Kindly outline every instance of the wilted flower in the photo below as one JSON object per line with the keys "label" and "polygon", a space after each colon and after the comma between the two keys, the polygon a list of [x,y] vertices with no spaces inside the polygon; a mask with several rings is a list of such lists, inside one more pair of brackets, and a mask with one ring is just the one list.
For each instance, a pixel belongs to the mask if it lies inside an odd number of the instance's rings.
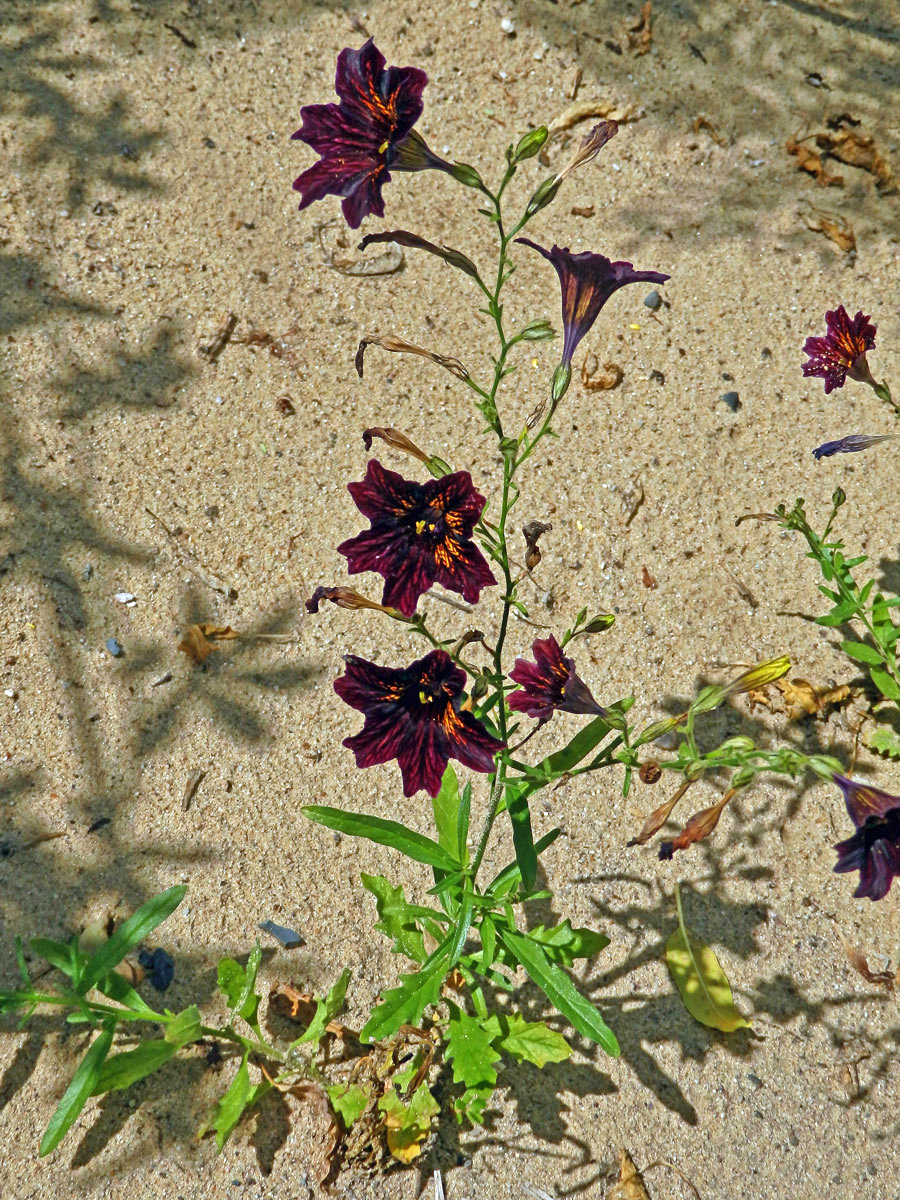
{"label": "wilted flower", "polygon": [[837,309],[825,313],[827,331],[824,337],[808,337],[802,349],[810,358],[803,366],[804,377],[816,376],[824,378],[825,394],[843,386],[847,377],[878,387],[867,364],[866,352],[875,346],[876,328],[860,309],[851,321],[844,307],[840,305]]}
{"label": "wilted flower", "polygon": [[848,812],[856,827],[856,833],[850,838],[837,844],[838,861],[834,869],[838,874],[859,870],[861,879],[853,896],[879,900],[889,892],[894,876],[900,875],[900,797],[835,774],[832,778],[842,790]]}
{"label": "wilted flower", "polygon": [[319,586],[305,603],[305,607],[310,614],[319,613],[319,606],[322,601],[330,601],[338,607],[351,610],[370,609],[381,611],[399,617],[397,610],[388,608],[369,599],[353,589],[341,586],[335,587],[327,587]]}
{"label": "wilted flower", "polygon": [[337,550],[347,557],[350,574],[373,569],[386,579],[382,603],[412,617],[419,597],[435,583],[462,595],[467,602],[477,603],[482,588],[497,583],[484,557],[471,537],[486,500],[474,489],[469,472],[457,471],[423,483],[410,481],[373,459],[369,462],[365,479],[347,486],[359,510],[371,521],[371,528],[342,543]]}
{"label": "wilted flower", "polygon": [[601,255],[590,252],[572,253],[567,249],[555,245],[549,251],[527,238],[518,238],[517,241],[537,251],[551,263],[557,272],[561,284],[564,337],[562,360],[554,378],[554,401],[558,400],[566,390],[571,372],[571,361],[577,346],[593,325],[603,306],[618,289],[630,283],[643,282],[660,284],[670,279],[668,275],[654,271],[635,271],[631,263],[623,261],[612,261]]}
{"label": "wilted flower", "polygon": [[382,186],[390,180],[390,170],[453,169],[435,154],[412,128],[423,110],[422,94],[427,83],[426,72],[414,67],[385,67],[385,59],[371,38],[357,51],[347,47],[338,54],[335,87],[340,103],[305,105],[301,110],[302,127],[291,136],[304,142],[321,155],[320,160],[300,175],[292,186],[301,193],[300,210],[329,194],[343,196],[342,209],[349,226],[356,229],[366,215],[384,216]]}
{"label": "wilted flower", "polygon": [[488,734],[473,714],[460,708],[466,674],[454,664],[445,650],[435,650],[403,670],[383,667],[352,655],[346,655],[347,672],[335,681],[334,689],[344,701],[366,715],[362,732],[344,739],[343,744],[354,752],[358,766],[366,767],[397,759],[402,774],[404,795],[409,797],[422,788],[435,797],[450,757],[456,759],[474,771],[489,772],[494,769],[494,758],[504,744]]}
{"label": "wilted flower", "polygon": [[882,435],[874,435],[852,434],[840,439],[822,444],[813,450],[813,455],[817,460],[837,454],[863,451],[873,445],[897,436],[888,434]]}
{"label": "wilted flower", "polygon": [[548,721],[556,711],[578,714],[607,715],[607,711],[596,702],[587,686],[576,673],[574,661],[564,655],[555,638],[551,634],[546,640],[536,639],[531,648],[536,659],[534,663],[518,657],[509,677],[521,687],[509,695],[507,701],[510,708],[542,721]]}

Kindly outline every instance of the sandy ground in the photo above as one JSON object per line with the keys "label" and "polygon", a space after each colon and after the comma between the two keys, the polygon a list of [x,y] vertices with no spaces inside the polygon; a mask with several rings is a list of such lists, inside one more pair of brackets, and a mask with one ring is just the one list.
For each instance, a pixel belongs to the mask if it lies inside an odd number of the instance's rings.
{"label": "sandy ground", "polygon": [[[7,3],[3,6],[0,249],[3,413],[0,512],[2,831],[0,976],[14,980],[13,935],[65,937],[110,903],[122,914],[175,881],[191,887],[163,936],[178,965],[168,1004],[220,1012],[213,972],[219,954],[245,955],[266,917],[302,931],[301,950],[267,947],[263,978],[322,989],[350,965],[352,1023],[396,971],[358,872],[383,872],[422,898],[429,878],[383,849],[334,838],[298,815],[302,802],[338,803],[428,826],[422,797],[400,805],[395,766],[357,774],[340,740],[359,725],[330,689],[345,651],[404,662],[421,648],[371,614],[302,612],[313,586],[346,581],[336,543],[361,528],[344,486],[365,471],[362,427],[393,423],[492,490],[497,462],[463,387],[436,367],[371,350],[363,383],[352,372],[356,343],[365,332],[392,331],[483,369],[485,328],[464,277],[423,254],[387,278],[346,278],[322,251],[343,238],[336,200],[298,213],[290,182],[314,157],[291,140],[301,103],[330,100],[336,51],[374,33],[389,62],[422,64],[430,77],[420,129],[435,148],[494,172],[510,139],[564,109],[580,68],[580,98],[635,106],[637,117],[532,225],[531,235],[671,273],[663,308],[651,315],[639,287],[618,292],[580,351],[555,442],[524,473],[522,515],[553,520],[534,598],[552,589],[558,631],[582,604],[619,614],[613,631],[580,646],[579,668],[600,699],[633,693],[642,718],[677,710],[701,680],[728,678],[729,667],[789,651],[800,675],[821,684],[855,677],[831,634],[796,615],[822,610],[798,540],[733,518],[803,494],[818,520],[838,482],[850,496],[840,528],[887,587],[898,588],[895,476],[890,449],[813,463],[811,447],[849,432],[890,432],[891,416],[860,387],[831,395],[800,374],[801,344],[837,302],[872,313],[879,330],[876,373],[899,381],[898,195],[879,195],[869,174],[843,166],[844,188],[820,189],[784,151],[787,138],[822,129],[826,114],[850,112],[899,169],[900,30],[894,2],[656,3],[652,52],[636,57],[626,43],[636,4],[461,0],[436,5],[373,3],[364,11],[329,3]],[[881,905],[852,899],[853,879],[832,875],[833,843],[850,830],[834,787],[756,786],[726,815],[713,841],[666,863],[624,844],[662,793],[638,786],[625,803],[612,772],[539,798],[534,823],[566,831],[545,858],[557,915],[604,929],[612,944],[580,977],[622,1040],[620,1061],[581,1050],[561,1067],[507,1070],[485,1129],[441,1136],[425,1170],[442,1169],[449,1198],[522,1196],[526,1181],[553,1194],[600,1196],[623,1143],[641,1164],[669,1159],[694,1181],[704,1199],[899,1197],[897,1006],[848,969],[834,927],[872,955],[897,956],[896,888]],[[39,1162],[37,1143],[84,1045],[44,1017],[2,1036],[0,1196],[305,1197],[314,1193],[308,1125],[272,1107],[217,1154],[193,1134],[226,1081],[194,1057],[129,1092],[90,1104],[59,1152]],[[754,1030],[723,1037],[692,1022],[675,995],[660,951],[674,924],[673,881],[684,882],[689,925],[716,948]],[[385,227],[406,227],[486,260],[492,234],[451,181],[433,172],[389,184]],[[198,619],[296,636],[292,644],[237,643],[200,671],[175,651],[181,630]],[[840,717],[772,732],[742,707],[716,725],[848,756],[852,739]],[[559,313],[555,277],[525,250],[508,300],[511,323]],[[532,410],[555,359],[552,345],[524,355],[502,402],[512,421]],[[338,1196],[415,1197],[423,1180],[412,1171],[381,1180],[341,1179]],[[855,261],[808,227],[817,207],[847,219],[857,234]],[[586,353],[621,364],[625,380],[612,392],[586,392],[577,376]],[[234,338],[214,364],[198,350],[229,310],[239,318]],[[186,567],[185,549],[238,592],[230,603]],[[647,1177],[655,1197],[689,1196],[677,1175],[659,1168]],[[900,770],[863,758],[859,771],[896,792]],[[627,527],[628,494],[639,472],[647,500]],[[188,812],[180,802],[188,775],[207,772]],[[522,201],[544,172],[535,163],[514,185]],[[460,630],[461,615],[430,605],[438,628]],[[277,353],[245,341],[251,329],[275,336]],[[488,594],[477,619],[490,630],[497,614]],[[66,834],[24,850],[42,832]]]}

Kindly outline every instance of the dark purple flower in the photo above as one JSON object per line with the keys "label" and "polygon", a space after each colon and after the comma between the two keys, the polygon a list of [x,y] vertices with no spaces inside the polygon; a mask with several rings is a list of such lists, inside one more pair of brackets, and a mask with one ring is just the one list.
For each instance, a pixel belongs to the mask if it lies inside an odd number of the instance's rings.
{"label": "dark purple flower", "polygon": [[347,47],[338,54],[335,87],[340,103],[305,105],[301,110],[302,127],[292,135],[318,152],[322,158],[294,181],[293,188],[301,193],[300,210],[329,194],[343,196],[342,209],[349,226],[357,229],[366,215],[384,216],[384,205],[380,189],[390,180],[389,170],[418,170],[430,167],[449,168],[412,129],[423,109],[422,94],[428,79],[424,71],[414,67],[385,67],[385,59],[371,38],[358,51]]}
{"label": "dark purple flower", "polygon": [[858,870],[860,874],[860,882],[853,896],[878,900],[884,897],[890,889],[893,877],[900,874],[900,798],[870,786],[863,785],[840,775],[833,775],[834,780],[842,790],[848,812],[856,827],[856,833],[850,838],[836,845],[838,861],[834,869],[838,874]]}
{"label": "dark purple flower", "polygon": [[454,664],[445,650],[434,650],[405,669],[385,668],[353,655],[345,655],[346,673],[334,682],[335,691],[347,703],[365,714],[363,731],[345,739],[342,744],[354,751],[358,767],[367,767],[397,759],[402,773],[404,796],[411,796],[422,788],[434,797],[440,789],[442,777],[450,757],[475,771],[490,772],[494,770],[494,757],[505,744],[490,736],[471,712],[460,710],[466,674]]}
{"label": "dark purple flower", "polygon": [[818,460],[824,457],[828,457],[840,453],[859,452],[885,440],[889,440],[898,435],[872,435],[852,434],[837,440],[824,443],[813,450],[814,457]]}
{"label": "dark purple flower", "polygon": [[518,657],[509,677],[521,687],[509,695],[507,701],[510,708],[542,721],[548,721],[556,711],[580,714],[606,715],[606,710],[596,703],[589,689],[576,673],[574,661],[564,655],[553,635],[544,640],[534,640],[532,647],[535,663]]}
{"label": "dark purple flower", "polygon": [[364,480],[347,486],[359,510],[371,521],[371,528],[342,543],[337,550],[347,557],[350,574],[371,570],[379,573],[386,579],[382,603],[412,617],[419,597],[435,583],[462,595],[467,602],[477,603],[482,588],[497,583],[483,555],[471,538],[486,499],[474,489],[469,472],[459,471],[422,483],[406,480],[399,474],[383,467],[377,460],[370,460]]}
{"label": "dark purple flower", "polygon": [[837,388],[843,387],[847,377],[876,386],[866,359],[866,352],[875,346],[876,328],[860,309],[852,321],[842,304],[837,309],[825,313],[827,333],[822,337],[808,337],[802,351],[810,357],[803,365],[803,375],[824,377],[826,394]]}
{"label": "dark purple flower", "polygon": [[589,252],[573,253],[556,245],[549,251],[527,238],[516,238],[517,241],[536,250],[554,266],[559,277],[562,294],[562,314],[564,330],[562,366],[568,368],[578,344],[591,328],[604,305],[615,291],[629,283],[644,282],[660,284],[666,282],[671,276],[654,271],[635,271],[631,263],[623,261],[611,261],[601,255]]}

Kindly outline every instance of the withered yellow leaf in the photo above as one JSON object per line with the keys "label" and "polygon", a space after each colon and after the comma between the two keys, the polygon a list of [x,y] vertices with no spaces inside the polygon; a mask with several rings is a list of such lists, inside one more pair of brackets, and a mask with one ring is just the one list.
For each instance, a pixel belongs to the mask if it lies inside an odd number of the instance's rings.
{"label": "withered yellow leaf", "polygon": [[220,640],[231,640],[241,637],[239,633],[228,626],[222,627],[207,623],[191,624],[178,646],[178,650],[186,653],[195,663],[204,663],[210,654],[219,648],[213,643]]}
{"label": "withered yellow leaf", "polygon": [[652,1200],[641,1175],[628,1151],[623,1146],[619,1153],[619,1178],[608,1193],[606,1200]]}
{"label": "withered yellow leaf", "polygon": [[687,1010],[698,1022],[725,1032],[732,1032],[740,1028],[750,1027],[750,1023],[736,1010],[729,982],[713,950],[690,934],[685,925],[679,888],[676,883],[675,894],[679,926],[669,939],[666,948],[666,961]]}

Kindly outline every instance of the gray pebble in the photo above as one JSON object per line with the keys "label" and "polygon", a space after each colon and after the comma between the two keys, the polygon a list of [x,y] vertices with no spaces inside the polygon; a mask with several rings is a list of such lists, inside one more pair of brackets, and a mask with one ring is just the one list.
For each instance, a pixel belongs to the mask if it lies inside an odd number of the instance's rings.
{"label": "gray pebble", "polygon": [[86,581],[90,580],[93,574],[93,569],[92,564],[89,563],[84,566],[82,573],[82,579]]}
{"label": "gray pebble", "polygon": [[115,637],[111,637],[106,640],[106,648],[109,654],[114,657],[121,657],[124,653],[123,648]]}
{"label": "gray pebble", "polygon": [[269,934],[281,943],[285,948],[290,949],[298,947],[303,944],[303,938],[292,929],[280,925],[270,920],[267,920],[259,924],[259,929]]}
{"label": "gray pebble", "polygon": [[723,394],[720,398],[732,412],[736,412],[742,407],[738,392],[734,391],[730,391]]}
{"label": "gray pebble", "polygon": [[658,309],[662,302],[661,297],[657,291],[653,290],[645,297],[643,302],[645,306],[654,311]]}

